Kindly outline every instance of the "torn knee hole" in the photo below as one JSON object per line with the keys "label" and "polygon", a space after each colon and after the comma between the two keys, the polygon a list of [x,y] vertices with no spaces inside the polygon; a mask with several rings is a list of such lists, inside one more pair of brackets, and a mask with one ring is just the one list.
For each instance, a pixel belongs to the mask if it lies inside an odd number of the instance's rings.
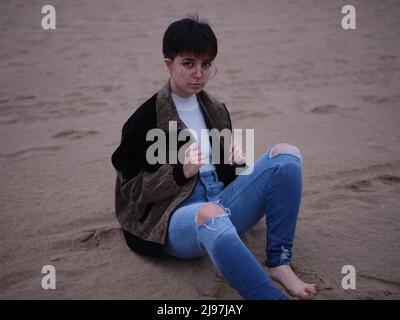
{"label": "torn knee hole", "polygon": [[200,225],[205,223],[209,220],[213,218],[221,215],[225,213],[224,209],[218,205],[214,204],[206,204],[202,206],[201,206],[197,213],[196,218],[196,223]]}
{"label": "torn knee hole", "polygon": [[301,157],[301,155],[300,150],[296,147],[292,145],[284,143],[282,143],[274,146],[271,150],[271,157],[273,157],[277,155],[282,153],[289,154],[297,155],[297,156]]}

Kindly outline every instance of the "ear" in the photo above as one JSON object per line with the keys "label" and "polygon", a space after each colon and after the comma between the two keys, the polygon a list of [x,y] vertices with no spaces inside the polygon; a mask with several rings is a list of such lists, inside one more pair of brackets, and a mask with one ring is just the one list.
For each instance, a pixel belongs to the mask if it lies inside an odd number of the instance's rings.
{"label": "ear", "polygon": [[169,71],[171,71],[171,67],[173,62],[173,60],[169,58],[164,58],[164,62]]}

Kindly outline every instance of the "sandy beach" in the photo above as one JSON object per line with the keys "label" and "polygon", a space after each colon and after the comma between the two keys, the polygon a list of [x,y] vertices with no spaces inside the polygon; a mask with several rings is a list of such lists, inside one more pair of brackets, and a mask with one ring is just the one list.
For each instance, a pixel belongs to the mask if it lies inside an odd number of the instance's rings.
{"label": "sandy beach", "polygon": [[[400,1],[350,1],[357,11],[357,30],[343,30],[340,23],[344,1],[267,1],[211,0],[195,1],[177,0],[155,1],[106,0],[70,1],[4,1],[0,3],[0,299],[242,299],[221,278],[207,257],[191,261],[168,258],[161,261],[136,255],[126,245],[114,212],[114,193],[115,173],[110,157],[119,143],[122,125],[138,106],[163,86],[168,78],[161,51],[162,36],[169,23],[195,12],[209,21],[219,41],[219,51],[216,61],[218,73],[205,90],[227,104],[235,128],[255,129],[255,159],[259,157],[275,143],[286,142],[299,147],[303,156],[303,194],[295,241],[293,266],[301,279],[319,284],[317,299],[400,299]],[[260,263],[264,261],[265,235],[265,218],[243,238]],[[56,9],[56,30],[43,30],[41,9],[44,4],[52,4]],[[52,265],[56,268],[57,290],[44,290],[41,285],[44,265]],[[355,266],[356,274],[356,289],[344,290],[342,268],[347,265]]]}

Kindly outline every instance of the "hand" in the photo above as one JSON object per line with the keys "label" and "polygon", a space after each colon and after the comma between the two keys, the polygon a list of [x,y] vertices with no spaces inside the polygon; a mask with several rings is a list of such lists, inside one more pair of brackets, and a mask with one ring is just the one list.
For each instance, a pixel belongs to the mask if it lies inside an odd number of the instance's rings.
{"label": "hand", "polygon": [[205,165],[205,156],[200,150],[197,143],[192,143],[189,147],[185,152],[185,158],[183,166],[183,171],[185,178],[189,178],[197,174],[200,168],[204,163]]}
{"label": "hand", "polygon": [[240,165],[246,163],[246,157],[242,150],[240,146],[234,143],[232,146],[232,136],[231,139],[229,150],[229,163],[232,165]]}

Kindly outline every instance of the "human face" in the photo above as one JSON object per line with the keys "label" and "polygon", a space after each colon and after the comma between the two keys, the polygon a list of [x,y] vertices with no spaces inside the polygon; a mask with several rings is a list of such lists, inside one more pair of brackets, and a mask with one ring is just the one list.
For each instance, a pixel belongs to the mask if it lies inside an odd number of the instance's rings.
{"label": "human face", "polygon": [[198,93],[205,87],[209,79],[215,75],[215,68],[212,63],[214,61],[205,56],[195,56],[191,54],[178,54],[173,60],[168,58],[164,59],[166,65],[169,70],[171,76],[170,79],[172,92],[179,96],[186,98]]}

